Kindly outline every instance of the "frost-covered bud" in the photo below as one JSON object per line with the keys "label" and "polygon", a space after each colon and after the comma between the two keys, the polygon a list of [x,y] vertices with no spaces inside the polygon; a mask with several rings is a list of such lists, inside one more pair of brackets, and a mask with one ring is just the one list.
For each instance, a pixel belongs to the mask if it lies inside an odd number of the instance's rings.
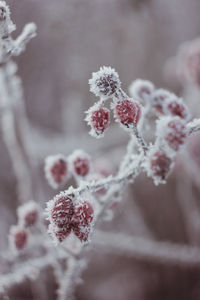
{"label": "frost-covered bud", "polygon": [[151,152],[148,157],[147,160],[147,166],[146,164],[147,172],[148,176],[153,178],[154,182],[156,185],[160,183],[165,183],[166,178],[168,177],[174,165],[172,158],[163,151],[159,150],[154,150],[156,151]]}
{"label": "frost-covered bud", "polygon": [[10,18],[10,10],[8,6],[5,1],[0,1],[0,38],[7,38],[16,28],[16,26],[15,26]]}
{"label": "frost-covered bud", "polygon": [[62,192],[56,196],[53,200],[49,202],[47,209],[48,213],[48,217],[52,225],[53,224],[57,226],[57,227],[62,228],[70,223],[72,219],[74,212],[73,196],[71,195],[66,195],[66,194]]}
{"label": "frost-covered bud", "polygon": [[114,102],[113,106],[112,104],[114,111],[114,115],[117,122],[129,129],[130,128],[132,128],[137,125],[140,119],[141,115],[141,107],[138,102],[134,101],[130,99],[124,99],[126,100],[122,100]]}
{"label": "frost-covered bud", "polygon": [[24,228],[22,226],[16,225],[18,226],[12,226],[10,230],[10,237],[9,235],[10,242],[10,246],[11,246],[13,250],[20,250],[24,249],[27,245],[28,239],[28,231]]}
{"label": "frost-covered bud", "polygon": [[115,94],[120,88],[121,84],[118,73],[112,68],[111,67],[107,67],[103,67],[102,66],[98,72],[93,72],[92,74],[92,78],[89,80],[90,90],[93,93],[97,96],[101,97],[102,99],[106,99]]}
{"label": "frost-covered bud", "polygon": [[70,161],[71,169],[74,175],[77,176],[83,176],[83,177],[88,175],[90,171],[91,168],[90,157],[88,154],[81,150],[75,150],[72,155],[71,155],[69,159]]}
{"label": "frost-covered bud", "polygon": [[73,231],[75,235],[79,238],[81,242],[85,242],[88,241],[89,235],[91,228],[91,224],[93,220],[94,216],[94,211],[92,206],[89,202],[82,200],[75,205],[75,210],[73,218]]}
{"label": "frost-covered bud", "polygon": [[74,233],[81,242],[87,242],[89,238],[89,236],[91,229],[89,226],[83,226],[76,224],[75,224],[73,228],[73,231]]}
{"label": "frost-covered bud", "polygon": [[169,99],[166,109],[168,111],[166,112],[173,116],[177,116],[185,120],[188,120],[190,116],[190,115],[187,108],[184,104],[182,100],[183,99],[177,98],[175,99]]}
{"label": "frost-covered bud", "polygon": [[160,142],[168,146],[170,150],[172,150],[176,152],[180,150],[181,146],[185,143],[187,136],[187,129],[183,121],[178,117],[164,117],[166,118],[161,118],[157,123],[157,135]]}
{"label": "frost-covered bud", "polygon": [[29,227],[33,226],[38,222],[39,216],[39,208],[38,204],[32,201],[31,201],[27,203],[26,203],[18,208],[17,211],[19,222],[22,226]]}
{"label": "frost-covered bud", "polygon": [[87,112],[87,116],[85,120],[86,120],[88,124],[91,128],[90,132],[91,136],[93,136],[97,138],[103,137],[104,135],[105,130],[108,128],[110,120],[110,110],[104,107],[100,107],[99,105],[94,105],[94,106],[90,108]]}
{"label": "frost-covered bud", "polygon": [[144,102],[150,98],[154,90],[154,86],[152,82],[150,81],[140,79],[136,79],[138,80],[133,81],[129,88],[129,90],[131,97],[135,98],[139,100],[143,100]]}
{"label": "frost-covered bud", "polygon": [[73,223],[75,223],[82,226],[89,226],[93,220],[94,215],[94,211],[92,206],[88,201],[84,201],[82,200],[77,203],[76,202],[73,218]]}
{"label": "frost-covered bud", "polygon": [[64,226],[61,228],[60,228],[56,226],[50,225],[49,231],[51,235],[56,242],[62,243],[70,234],[72,230],[72,228],[71,224]]}
{"label": "frost-covered bud", "polygon": [[163,114],[165,114],[165,109],[166,103],[168,100],[174,94],[172,94],[166,90],[162,89],[158,89],[154,91],[152,95],[152,99],[151,99],[153,107],[160,113]]}
{"label": "frost-covered bud", "polygon": [[44,169],[46,178],[48,182],[51,187],[56,189],[57,188],[61,185],[66,183],[69,177],[69,170],[67,158],[63,155],[62,154],[58,154],[56,155],[48,156],[45,160],[45,165]]}

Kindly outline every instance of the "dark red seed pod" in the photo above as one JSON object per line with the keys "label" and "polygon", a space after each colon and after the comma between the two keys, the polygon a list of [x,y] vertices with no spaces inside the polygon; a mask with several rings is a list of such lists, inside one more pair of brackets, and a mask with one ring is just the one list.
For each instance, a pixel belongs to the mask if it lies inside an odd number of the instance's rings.
{"label": "dark red seed pod", "polygon": [[141,116],[141,106],[135,101],[134,101],[126,99],[125,100],[121,100],[116,102],[114,105],[114,112],[116,120],[128,128],[133,128],[133,126],[136,126]]}
{"label": "dark red seed pod", "polygon": [[75,205],[75,207],[73,219],[73,223],[76,223],[82,226],[86,226],[90,225],[93,220],[94,215],[94,211],[92,206],[89,202],[85,201],[81,201]]}
{"label": "dark red seed pod", "polygon": [[88,226],[83,226],[76,224],[75,226],[74,224],[73,231],[74,233],[78,238],[81,242],[87,242],[89,237],[90,231],[90,227]]}
{"label": "dark red seed pod", "polygon": [[85,176],[89,174],[90,170],[90,159],[89,155],[81,150],[77,150],[71,155],[70,159],[72,171],[75,176]]}
{"label": "dark red seed pod", "polygon": [[62,242],[70,235],[72,229],[72,225],[68,224],[70,225],[64,226],[62,228],[54,227],[52,231],[57,241],[61,243]]}
{"label": "dark red seed pod", "polygon": [[107,128],[108,128],[110,120],[110,110],[104,107],[99,107],[93,106],[88,112],[88,116],[87,114],[86,120],[91,128],[90,134],[93,136],[98,138],[103,136],[104,133]]}
{"label": "dark red seed pod", "polygon": [[29,201],[31,202],[26,203],[18,208],[17,212],[18,216],[19,222],[22,226],[29,227],[36,225],[39,219],[39,208],[38,204],[33,201]]}
{"label": "dark red seed pod", "polygon": [[175,151],[179,151],[180,147],[185,143],[187,136],[187,130],[185,125],[181,120],[177,118],[177,119],[170,121],[167,126],[168,127],[166,131],[165,139],[169,147]]}
{"label": "dark red seed pod", "polygon": [[167,105],[167,109],[172,116],[177,116],[183,119],[187,120],[189,117],[189,113],[186,107],[183,103],[180,102],[182,101],[173,100],[168,102],[170,103]]}
{"label": "dark red seed pod", "polygon": [[151,154],[151,156],[149,158],[149,167],[150,175],[157,178],[157,179],[162,181],[166,179],[169,174],[172,167],[173,162],[172,160],[165,152],[161,151],[156,151],[155,153]]}
{"label": "dark red seed pod", "polygon": [[15,226],[11,227],[10,235],[10,239],[11,245],[14,249],[19,250],[21,250],[25,248],[27,244],[28,238],[28,231],[24,228],[20,226]]}
{"label": "dark red seed pod", "polygon": [[66,196],[58,195],[56,200],[55,200],[53,205],[51,209],[51,217],[52,223],[60,228],[63,228],[63,226],[67,225],[71,222],[74,212],[73,197],[71,196]]}
{"label": "dark red seed pod", "polygon": [[59,186],[60,185],[66,183],[68,178],[69,178],[69,171],[68,164],[67,160],[65,156],[61,154],[57,154],[57,155],[48,156],[45,161],[45,173],[48,183],[54,188],[58,188]]}

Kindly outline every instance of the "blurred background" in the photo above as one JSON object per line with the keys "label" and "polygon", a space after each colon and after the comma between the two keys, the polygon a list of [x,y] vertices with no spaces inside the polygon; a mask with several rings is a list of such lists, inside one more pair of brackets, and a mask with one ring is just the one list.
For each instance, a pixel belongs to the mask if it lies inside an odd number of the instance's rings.
{"label": "blurred background", "polygon": [[[103,139],[96,140],[89,136],[84,113],[97,99],[89,92],[88,78],[103,65],[114,67],[119,74],[125,92],[133,80],[140,78],[151,80],[157,87],[168,88],[182,96],[184,92],[179,83],[165,77],[164,66],[168,58],[175,55],[179,45],[200,35],[200,0],[194,0],[42,0],[8,0],[12,14],[12,18],[17,27],[14,37],[20,33],[25,23],[34,21],[38,27],[38,35],[30,42],[25,53],[16,59],[23,83],[27,115],[32,129],[31,148],[37,154],[39,161],[38,168],[41,193],[40,203],[45,207],[45,202],[56,194],[48,186],[44,178],[43,165],[44,158],[49,154],[60,153],[68,154],[76,148],[83,148],[95,158],[106,157],[116,170],[125,150],[125,143],[129,138],[114,122]],[[143,174],[139,177],[134,185],[126,189],[123,204],[117,208],[113,221],[102,225],[102,229],[142,236],[158,240],[200,246],[200,238],[193,239],[188,229],[186,215],[181,203],[182,199],[190,209],[190,199],[199,209],[199,181],[200,159],[195,161],[195,172],[191,171],[191,163],[180,159],[177,163],[176,170],[170,177],[167,184],[157,187]],[[133,258],[104,253],[94,246],[89,258],[89,267],[83,274],[84,284],[77,287],[75,299],[100,300],[134,300],[200,300],[200,269],[175,267],[135,260]],[[17,204],[16,181],[9,155],[1,138],[0,157],[0,207],[1,211],[0,226],[0,245],[6,250],[9,227],[16,222],[16,210]],[[36,299],[28,283],[10,290],[10,300]],[[55,299],[55,285],[51,270],[46,270],[48,280],[44,283],[47,287],[49,299]],[[138,213],[144,217],[144,226],[138,226]],[[195,149],[196,157],[200,155],[200,140]],[[200,237],[200,227],[197,221],[197,231]]]}

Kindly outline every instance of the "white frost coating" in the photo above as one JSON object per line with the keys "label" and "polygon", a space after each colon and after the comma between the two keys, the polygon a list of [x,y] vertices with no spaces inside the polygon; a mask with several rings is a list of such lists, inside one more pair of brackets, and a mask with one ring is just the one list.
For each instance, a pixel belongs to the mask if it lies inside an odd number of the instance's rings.
{"label": "white frost coating", "polygon": [[155,88],[153,83],[151,81],[140,79],[135,79],[137,80],[133,81],[129,87],[129,92],[131,96],[131,97],[135,98],[140,101],[142,100],[145,101],[150,101],[151,97],[151,95],[153,92]]}
{"label": "white frost coating", "polygon": [[30,23],[26,25],[25,26],[22,32],[18,38],[16,39],[15,44],[15,49],[13,51],[15,55],[18,55],[22,53],[25,49],[26,45],[30,40],[36,36],[36,33],[37,27],[35,23]]}
{"label": "white frost coating", "polygon": [[[87,123],[91,128],[91,130],[89,132],[90,135],[96,138],[100,138],[104,137],[104,132],[100,132],[94,128],[93,122],[92,121],[92,117],[93,113],[101,108],[101,106],[106,112],[110,113],[109,109],[102,107],[102,106],[102,102],[100,101],[96,103],[85,112],[87,115],[85,119],[85,120]],[[104,125],[103,127],[102,125],[102,129],[104,129]],[[108,123],[110,123],[110,121],[109,119]],[[107,128],[105,129],[106,131],[107,129]],[[110,116],[109,118],[110,120]],[[106,123],[106,120],[105,121]]]}
{"label": "white frost coating", "polygon": [[194,119],[194,120],[187,124],[188,134],[191,135],[197,134],[200,130],[200,119]]}
{"label": "white frost coating", "polygon": [[5,1],[0,1],[0,38],[7,38],[16,28],[16,27],[13,23],[10,17],[10,11],[9,7],[6,3]]}
{"label": "white frost coating", "polygon": [[121,84],[118,73],[113,68],[104,66],[103,65],[98,72],[93,72],[92,74],[92,78],[89,80],[90,90],[94,95],[98,97],[98,96],[102,99],[106,99],[115,94],[120,88]]}
{"label": "white frost coating", "polygon": [[[69,166],[67,158],[62,154],[56,154],[58,155],[54,155],[48,156],[45,160],[45,164],[44,168],[45,176],[49,184],[52,188],[56,189],[61,185],[66,183],[69,178],[70,174],[69,170]],[[60,178],[59,183],[56,179],[53,173],[52,172],[52,168],[56,165],[54,164],[59,163],[59,161],[62,161],[66,166],[66,172],[59,176]],[[58,170],[57,172],[59,172]]]}
{"label": "white frost coating", "polygon": [[17,212],[18,217],[19,221],[19,224],[23,226],[25,226],[25,219],[26,215],[27,215],[32,212],[37,212],[39,215],[40,209],[39,205],[35,202],[34,201],[30,201],[18,207]]}

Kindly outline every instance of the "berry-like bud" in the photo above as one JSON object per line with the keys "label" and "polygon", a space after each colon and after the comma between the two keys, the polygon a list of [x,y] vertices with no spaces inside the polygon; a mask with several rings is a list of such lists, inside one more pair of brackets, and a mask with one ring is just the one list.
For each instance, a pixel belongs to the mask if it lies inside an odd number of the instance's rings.
{"label": "berry-like bud", "polygon": [[10,243],[13,250],[20,250],[24,249],[27,245],[28,237],[28,231],[24,228],[20,226],[16,225],[18,226],[12,226],[10,232]]}
{"label": "berry-like bud", "polygon": [[134,81],[133,81],[129,88],[129,90],[131,97],[135,98],[139,100],[143,100],[144,102],[150,99],[151,96],[154,90],[154,86],[152,82],[146,80],[138,79]]}
{"label": "berry-like bud", "polygon": [[88,226],[82,226],[78,224],[75,224],[73,228],[73,231],[74,233],[81,242],[86,242],[88,241],[91,228]]}
{"label": "berry-like bud", "polygon": [[50,233],[51,233],[53,237],[56,241],[61,243],[62,242],[70,235],[72,228],[72,226],[70,225],[66,225],[68,226],[64,226],[61,228],[54,226],[52,226],[51,230],[50,228]]}
{"label": "berry-like bud", "polygon": [[92,205],[87,201],[83,200],[72,202],[72,198],[75,197],[70,194],[66,194],[62,192],[58,195],[51,201],[48,204],[47,210],[48,214],[48,218],[50,222],[49,228],[49,232],[53,238],[57,242],[61,242],[65,240],[69,235],[72,231],[81,241],[87,241],[91,227],[92,222],[94,217],[94,211]]}
{"label": "berry-like bud", "polygon": [[152,177],[153,178],[156,185],[160,183],[165,183],[165,179],[167,178],[170,173],[171,169],[172,169],[174,164],[172,159],[163,151],[159,150],[155,151],[149,155],[147,163],[147,170],[148,176]]}
{"label": "berry-like bud", "polygon": [[73,223],[83,226],[87,226],[90,225],[93,220],[94,215],[94,211],[92,206],[89,202],[85,201],[81,201],[77,203],[76,202],[73,218]]}
{"label": "berry-like bud", "polygon": [[190,116],[188,111],[182,100],[183,99],[178,98],[176,99],[171,99],[168,101],[167,108],[167,112],[169,112],[169,114],[173,116],[177,116],[185,120],[188,120]]}
{"label": "berry-like bud", "polygon": [[72,171],[75,176],[83,176],[83,177],[88,175],[90,171],[91,168],[90,163],[90,157],[88,154],[81,150],[76,150],[70,157],[69,159],[70,161]]}
{"label": "berry-like bud", "polygon": [[169,149],[176,152],[180,150],[182,145],[185,143],[187,136],[187,129],[183,121],[178,117],[165,117],[160,119],[157,123],[157,131],[158,141],[162,144],[167,145]]}
{"label": "berry-like bud", "polygon": [[[166,90],[162,89],[158,89],[154,91],[152,95],[152,99],[151,99],[153,107],[160,113],[163,114],[165,114],[165,110],[166,102],[167,102],[169,98],[171,98],[173,94],[172,94]],[[176,97],[175,94],[174,96]]]}
{"label": "berry-like bud", "polygon": [[141,115],[141,107],[138,102],[134,101],[130,99],[124,99],[126,100],[121,100],[116,102],[113,104],[114,112],[115,117],[116,121],[123,125],[127,128],[132,128],[137,125],[140,119]]}
{"label": "berry-like bud", "polygon": [[187,135],[187,131],[186,127],[183,122],[179,121],[181,120],[175,119],[177,120],[170,121],[168,124],[168,133],[165,138],[168,144],[174,151],[178,151],[180,148],[185,142]]}
{"label": "berry-like bud", "polygon": [[65,156],[61,154],[56,154],[58,155],[48,156],[45,160],[45,166],[44,168],[46,177],[48,182],[51,187],[56,189],[57,188],[61,185],[66,183],[69,177],[69,169],[67,160]]}
{"label": "berry-like bud", "polygon": [[103,137],[105,130],[108,128],[110,120],[110,110],[104,107],[100,107],[97,105],[92,106],[87,112],[87,116],[85,120],[86,120],[88,124],[91,128],[90,134],[95,137],[98,138]]}
{"label": "berry-like bud", "polygon": [[27,203],[26,203],[18,208],[17,212],[18,216],[19,222],[22,226],[29,227],[33,226],[38,222],[39,216],[39,206],[35,202],[31,201]]}
{"label": "berry-like bud", "polygon": [[71,222],[74,212],[73,196],[71,195],[65,195],[62,193],[56,196],[56,197],[50,205],[51,205],[50,210],[51,208],[50,215],[50,222],[60,228],[63,228],[63,226],[67,226]]}
{"label": "berry-like bud", "polygon": [[99,71],[97,72],[92,73],[92,78],[89,80],[90,90],[93,93],[97,96],[101,97],[102,99],[106,99],[115,94],[120,88],[121,84],[118,73],[113,69],[111,67],[107,67],[103,66],[105,67],[101,67]]}

